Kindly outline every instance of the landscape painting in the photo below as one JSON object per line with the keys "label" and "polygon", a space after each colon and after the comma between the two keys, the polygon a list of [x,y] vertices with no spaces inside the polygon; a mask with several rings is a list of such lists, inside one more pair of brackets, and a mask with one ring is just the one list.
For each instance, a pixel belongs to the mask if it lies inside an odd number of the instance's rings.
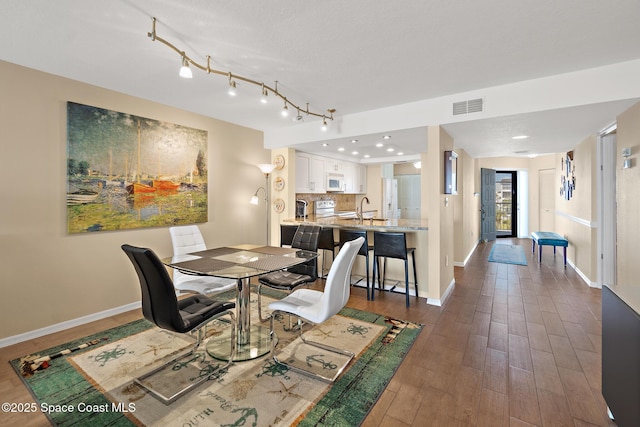
{"label": "landscape painting", "polygon": [[66,196],[68,233],[81,233],[200,223],[207,222],[207,153],[208,135],[207,131],[71,102],[67,102],[67,192]]}

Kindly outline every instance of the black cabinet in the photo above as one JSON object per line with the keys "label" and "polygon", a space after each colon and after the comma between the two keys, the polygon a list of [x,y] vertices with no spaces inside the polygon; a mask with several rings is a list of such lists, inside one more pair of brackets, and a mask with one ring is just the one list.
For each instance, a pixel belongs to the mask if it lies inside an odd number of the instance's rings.
{"label": "black cabinet", "polygon": [[620,427],[635,427],[640,426],[640,316],[611,290],[606,287],[602,288],[602,385],[603,395],[607,404],[614,416],[616,424]]}

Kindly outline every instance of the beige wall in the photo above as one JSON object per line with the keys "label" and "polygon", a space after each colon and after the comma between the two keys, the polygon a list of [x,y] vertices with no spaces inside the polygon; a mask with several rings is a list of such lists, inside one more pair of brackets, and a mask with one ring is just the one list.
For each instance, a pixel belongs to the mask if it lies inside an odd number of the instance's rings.
{"label": "beige wall", "polygon": [[[615,290],[630,305],[640,313],[640,262],[638,262],[638,242],[640,242],[640,227],[638,223],[640,208],[640,102],[618,117],[617,140],[617,165],[616,169],[617,193],[617,286]],[[623,148],[631,148],[632,154],[632,168],[622,169],[622,161],[621,152]]]}
{"label": "beige wall", "polygon": [[454,234],[453,230],[454,218],[454,198],[459,196],[443,194],[444,182],[444,151],[453,149],[453,140],[440,126],[429,126],[428,131],[427,149],[421,156],[422,167],[421,172],[421,216],[428,219],[427,266],[428,282],[428,297],[434,299],[441,300],[453,279],[454,249]]}
{"label": "beige wall", "polygon": [[458,154],[458,195],[452,198],[453,202],[454,218],[454,258],[456,266],[464,266],[466,259],[471,255],[479,240],[480,220],[480,196],[474,196],[476,183],[479,179],[479,172],[476,176],[476,165],[477,161],[471,157],[463,149],[455,149]]}
{"label": "beige wall", "polygon": [[560,168],[562,159],[566,157],[566,153],[557,153],[556,158],[556,179],[557,185],[555,231],[569,239],[568,257],[587,281],[595,283],[597,279],[597,237],[595,223],[597,218],[596,203],[596,136],[590,136],[573,148],[573,165],[575,166],[576,188],[571,199],[567,200],[559,194],[561,176],[563,172]]}
{"label": "beige wall", "polygon": [[67,235],[66,230],[66,102],[71,101],[207,130],[209,139],[208,156],[209,182],[209,222],[200,225],[209,246],[245,243],[266,243],[265,207],[248,205],[248,200],[258,187],[264,184],[264,177],[255,165],[270,161],[270,152],[263,149],[263,136],[260,132],[133,97],[6,63],[0,61],[0,121],[2,154],[0,158],[1,199],[0,212],[0,257],[2,276],[0,287],[0,339],[133,303],[140,300],[139,285],[132,266],[120,248],[123,243],[151,247],[162,257],[172,254],[168,228],[160,228]]}

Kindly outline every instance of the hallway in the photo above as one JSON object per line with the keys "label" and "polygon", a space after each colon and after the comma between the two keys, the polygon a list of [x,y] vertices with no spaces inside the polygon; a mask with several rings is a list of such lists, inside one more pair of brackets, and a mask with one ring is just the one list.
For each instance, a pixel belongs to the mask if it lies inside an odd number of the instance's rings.
{"label": "hallway", "polygon": [[552,251],[544,252],[541,266],[531,252],[529,239],[501,239],[500,243],[520,244],[524,247],[529,266],[521,266],[487,262],[492,243],[480,244],[466,267],[455,269],[456,287],[443,307],[426,306],[421,302],[419,311],[414,304],[407,310],[401,304],[401,296],[386,294],[374,302],[352,304],[364,308],[427,324],[423,332],[364,424],[368,426],[464,426],[468,425],[487,426],[607,426],[614,425],[607,417],[606,406],[601,394],[601,290],[589,288],[571,268],[563,269],[561,255],[554,258]]}

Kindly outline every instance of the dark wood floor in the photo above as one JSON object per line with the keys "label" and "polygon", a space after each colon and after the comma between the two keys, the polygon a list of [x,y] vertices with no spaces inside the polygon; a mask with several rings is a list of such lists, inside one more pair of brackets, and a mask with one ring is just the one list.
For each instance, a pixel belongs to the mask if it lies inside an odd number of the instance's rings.
{"label": "dark wood floor", "polygon": [[[606,416],[606,406],[601,394],[601,291],[588,287],[571,268],[563,269],[561,256],[554,258],[551,250],[544,253],[542,266],[530,253],[529,240],[503,239],[499,243],[514,242],[524,246],[528,257],[528,267],[487,262],[492,243],[479,245],[467,266],[455,269],[456,286],[443,307],[428,306],[424,299],[412,299],[410,308],[405,307],[403,295],[386,293],[376,297],[376,302],[367,301],[363,289],[354,288],[349,306],[426,324],[424,329],[394,377],[363,424],[367,426],[594,426],[613,426]],[[139,318],[139,311],[134,311],[9,347],[0,349],[0,394],[2,402],[33,402],[31,396],[6,361]],[[42,414],[0,414],[0,425],[36,426],[49,424]]]}

